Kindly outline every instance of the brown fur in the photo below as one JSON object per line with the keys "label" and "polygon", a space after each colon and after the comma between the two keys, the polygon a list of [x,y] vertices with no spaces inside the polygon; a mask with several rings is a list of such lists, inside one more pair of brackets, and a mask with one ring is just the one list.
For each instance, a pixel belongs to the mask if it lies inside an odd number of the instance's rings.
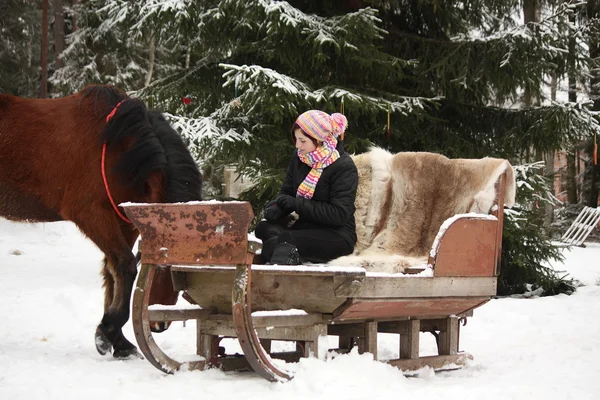
{"label": "brown fur", "polygon": [[358,239],[353,255],[339,258],[329,263],[333,265],[362,265],[374,271],[403,272],[407,266],[421,264],[427,261],[427,256],[442,223],[453,215],[467,213],[488,213],[496,196],[494,185],[500,175],[506,171],[508,175],[505,202],[509,206],[514,205],[515,189],[515,180],[512,168],[506,160],[490,158],[476,159],[449,159],[439,154],[402,152],[393,155],[381,149],[376,148],[368,152],[353,157],[359,173],[359,188],[357,192],[355,217],[357,226],[356,230]]}

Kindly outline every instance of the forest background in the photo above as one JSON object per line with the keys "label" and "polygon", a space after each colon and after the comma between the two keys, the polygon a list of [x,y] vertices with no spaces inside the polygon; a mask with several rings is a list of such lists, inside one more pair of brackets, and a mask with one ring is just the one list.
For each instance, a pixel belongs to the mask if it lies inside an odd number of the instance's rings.
{"label": "forest background", "polygon": [[205,197],[222,199],[223,168],[231,167],[254,184],[239,197],[251,202],[259,219],[263,205],[276,194],[292,150],[290,127],[298,114],[312,108],[344,113],[351,122],[343,144],[350,153],[360,153],[375,145],[393,151],[431,151],[451,157],[475,158],[488,156],[507,158],[516,167],[518,183],[517,205],[506,213],[499,294],[511,294],[542,287],[546,295],[576,290],[572,279],[546,266],[562,257],[552,241],[554,211],[561,205],[550,186],[556,151],[567,155],[566,182],[568,204],[598,206],[599,168],[594,162],[594,144],[600,129],[600,1],[482,0],[363,0],[315,1],[226,0],[222,1],[164,0],[132,1],[124,0],[3,0],[0,4],[0,92],[28,97],[60,97],[74,92],[91,83],[113,84],[165,113],[175,128],[185,137],[205,176]]}

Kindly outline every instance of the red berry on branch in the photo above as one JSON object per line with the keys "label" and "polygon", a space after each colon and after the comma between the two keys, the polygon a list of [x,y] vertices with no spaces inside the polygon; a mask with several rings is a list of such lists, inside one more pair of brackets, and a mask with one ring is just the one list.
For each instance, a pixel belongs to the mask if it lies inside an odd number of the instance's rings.
{"label": "red berry on branch", "polygon": [[182,98],[182,102],[186,105],[189,105],[192,101],[192,99],[188,96],[186,96]]}

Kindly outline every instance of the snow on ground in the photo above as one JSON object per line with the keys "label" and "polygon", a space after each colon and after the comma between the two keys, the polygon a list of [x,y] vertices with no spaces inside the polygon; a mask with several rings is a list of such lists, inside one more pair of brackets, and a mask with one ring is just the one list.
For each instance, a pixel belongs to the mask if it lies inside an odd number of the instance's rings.
{"label": "snow on ground", "polygon": [[[475,359],[462,370],[436,373],[424,368],[416,378],[407,378],[394,368],[374,361],[370,355],[347,354],[325,361],[306,359],[287,367],[295,372],[295,379],[287,383],[269,383],[253,373],[225,373],[217,370],[184,372],[166,376],[145,360],[116,360],[96,353],[93,339],[95,328],[102,315],[103,297],[100,275],[101,252],[69,223],[17,225],[0,218],[0,400],[23,399],[163,399],[187,397],[217,399],[243,398],[248,399],[392,399],[413,396],[423,399],[600,399],[600,384],[597,369],[600,358],[600,244],[590,243],[587,248],[565,250],[566,262],[555,268],[568,271],[585,285],[572,295],[527,299],[507,298],[495,299],[475,311],[475,315],[461,331],[461,349],[471,353]],[[156,336],[163,347],[184,354],[193,354],[193,323],[175,323],[168,332]],[[379,335],[379,358],[398,357],[398,338],[392,335]],[[433,353],[435,346],[431,334],[422,334],[422,353]],[[123,332],[133,341],[132,327],[128,322]],[[238,345],[231,339],[226,345],[231,352]]]}

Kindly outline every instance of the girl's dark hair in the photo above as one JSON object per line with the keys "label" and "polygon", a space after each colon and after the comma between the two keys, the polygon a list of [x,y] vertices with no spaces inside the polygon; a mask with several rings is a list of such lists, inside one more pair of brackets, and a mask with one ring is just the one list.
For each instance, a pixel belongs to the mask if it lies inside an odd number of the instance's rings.
{"label": "girl's dark hair", "polygon": [[295,131],[298,129],[300,129],[305,136],[312,141],[315,146],[318,146],[319,143],[318,140],[309,135],[296,123],[294,123],[291,133],[293,143],[295,144],[295,139],[296,141],[295,135]]}

